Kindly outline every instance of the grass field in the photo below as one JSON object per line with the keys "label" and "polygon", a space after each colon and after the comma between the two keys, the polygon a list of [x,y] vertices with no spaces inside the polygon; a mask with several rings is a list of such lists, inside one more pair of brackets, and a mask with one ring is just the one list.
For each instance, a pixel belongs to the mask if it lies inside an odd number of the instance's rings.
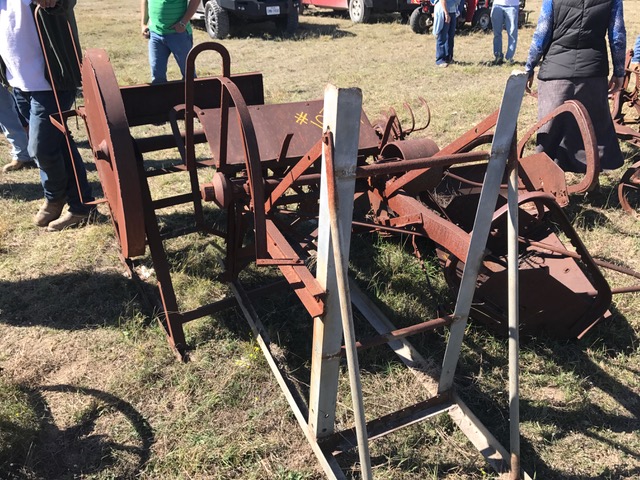
{"label": "grass field", "polygon": [[[124,274],[111,224],[104,214],[84,228],[51,235],[31,225],[43,194],[36,169],[0,176],[0,478],[41,479],[245,479],[310,480],[324,477],[241,314],[232,310],[188,324],[187,337],[193,349],[189,363],[177,362],[140,291]],[[343,15],[312,9],[300,18],[300,31],[291,38],[278,37],[272,25],[253,25],[223,42],[231,53],[233,73],[260,71],[264,75],[267,104],[321,98],[326,84],[363,89],[364,109],[372,119],[393,105],[401,112],[404,101],[418,107],[420,95],[428,101],[433,121],[423,134],[444,146],[497,109],[511,66],[487,67],[492,57],[492,35],[464,29],[456,37],[456,64],[442,70],[434,67],[434,36],[415,34],[395,16],[375,17],[370,25],[355,25]],[[536,338],[523,341],[521,359],[522,466],[537,479],[631,479],[640,477],[640,297],[636,294],[614,295],[611,318],[595,327],[581,342]],[[352,250],[351,275],[385,307],[385,312],[400,325],[436,317],[441,308],[450,313],[453,301],[435,260],[427,258],[427,277],[404,243],[379,239],[373,243],[355,238]],[[496,475],[449,419],[441,418],[404,429],[371,444],[376,479],[491,479]],[[473,324],[469,326],[456,379],[458,393],[503,444],[508,445],[507,343]],[[615,189],[623,170],[602,174],[600,196],[574,195],[566,211],[593,256],[640,270],[640,240],[638,220],[620,210]],[[83,48],[101,48],[108,51],[120,85],[149,82],[146,42],[139,35],[138,1],[79,2],[76,9]],[[215,250],[206,238],[190,235],[167,243],[181,305],[190,308],[230,293],[216,279]],[[420,383],[386,350],[366,351],[361,358],[366,411],[370,418],[426,398]],[[293,297],[271,296],[261,304],[264,322],[275,332],[294,377],[303,385],[308,379],[311,321]],[[520,31],[516,61],[524,65],[541,0],[529,0],[530,20]],[[446,334],[428,334],[415,341],[424,355],[441,363]],[[629,48],[640,31],[640,2],[628,0],[624,3]],[[347,373],[341,376],[338,428],[352,425]],[[524,98],[518,131],[525,131],[536,119],[535,98]],[[180,190],[185,180],[154,180],[154,194]],[[72,126],[86,161],[91,158],[83,128]],[[199,75],[219,72],[216,58],[198,65]],[[606,273],[612,288],[629,285],[628,278]],[[638,149],[622,145],[628,162],[637,161]],[[260,282],[265,275],[250,268],[246,280]],[[208,40],[202,28],[193,31],[196,43]],[[100,190],[95,168],[88,166],[91,183]],[[357,458],[343,459],[345,471],[350,472]],[[0,155],[8,161],[10,152],[2,139]],[[167,211],[160,220],[170,224],[176,211]],[[178,69],[170,62],[169,78],[178,79]],[[155,159],[161,162],[177,161],[179,154]],[[418,123],[426,115],[417,108]]]}

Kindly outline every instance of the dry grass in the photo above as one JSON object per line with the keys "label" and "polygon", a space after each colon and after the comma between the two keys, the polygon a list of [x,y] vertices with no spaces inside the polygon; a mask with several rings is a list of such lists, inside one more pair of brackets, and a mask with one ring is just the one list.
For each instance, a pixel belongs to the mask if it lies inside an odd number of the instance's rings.
{"label": "dry grass", "polygon": [[[296,480],[322,478],[320,469],[238,313],[230,311],[189,324],[188,339],[195,348],[189,364],[176,362],[140,293],[122,274],[112,228],[106,217],[83,229],[50,235],[30,225],[42,194],[35,169],[2,176],[0,192],[0,478],[194,478]],[[223,41],[232,55],[232,72],[263,71],[267,103],[321,98],[326,83],[363,88],[365,111],[374,119],[380,111],[425,97],[434,116],[425,133],[443,146],[497,108],[510,67],[484,67],[491,58],[491,35],[464,30],[456,39],[456,65],[446,69],[434,69],[434,37],[414,35],[396,16],[381,17],[372,25],[355,25],[343,17],[313,10],[301,18],[299,34],[289,40],[277,37],[272,25],[250,26],[238,37]],[[614,297],[613,318],[590,333],[581,343],[534,339],[523,344],[522,361],[523,466],[538,479],[628,479],[640,477],[640,405],[639,302],[637,294]],[[484,461],[448,419],[442,418],[403,430],[372,445],[377,479],[494,479]],[[430,288],[419,266],[400,245],[382,241],[373,245],[354,239],[353,275],[387,306],[386,312],[400,324],[435,315],[437,307],[451,300],[434,264]],[[145,42],[139,37],[137,3],[123,0],[79,3],[77,11],[83,47],[107,49],[120,84],[145,83],[149,77]],[[457,378],[460,393],[503,443],[507,443],[506,344],[478,327],[469,327]],[[567,211],[592,254],[640,269],[638,221],[620,211],[613,189],[621,172],[610,172],[603,177],[603,198],[574,197]],[[371,417],[414,402],[426,396],[417,382],[385,351],[362,354],[367,412]],[[181,300],[186,307],[226,295],[225,287],[215,281],[214,249],[194,235],[169,244]],[[311,324],[293,298],[273,296],[262,303],[263,318],[304,388]],[[640,31],[640,4],[625,2],[629,45]],[[417,341],[421,349],[440,363],[444,339],[434,334]],[[351,421],[347,379],[342,377],[338,422],[347,427]],[[517,60],[524,63],[534,25],[521,28]],[[535,117],[535,100],[524,99],[519,130],[529,127]],[[184,187],[160,179],[152,186],[157,193]],[[218,59],[199,64],[200,74],[217,72]],[[627,279],[607,274],[614,287],[629,283]],[[535,22],[540,0],[528,2]],[[196,43],[207,39],[203,30],[195,30]],[[170,63],[170,78],[178,78],[177,68]],[[623,147],[630,161],[637,151]],[[8,156],[7,144],[1,143],[0,154]],[[98,187],[96,172],[90,171],[90,180]],[[75,135],[84,148],[82,128]]]}

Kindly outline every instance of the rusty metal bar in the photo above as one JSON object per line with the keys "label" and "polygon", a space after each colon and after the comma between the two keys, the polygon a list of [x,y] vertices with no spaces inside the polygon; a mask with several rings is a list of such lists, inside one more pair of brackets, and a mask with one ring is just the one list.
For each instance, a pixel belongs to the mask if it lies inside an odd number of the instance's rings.
{"label": "rusty metal bar", "polygon": [[[376,336],[367,338],[357,342],[356,343],[358,350],[366,349],[396,341],[414,335],[434,330],[441,327],[450,325],[453,320],[453,316],[443,316],[445,317],[438,318],[395,330]],[[345,351],[344,352],[345,347],[343,346],[342,354],[344,355]]]}
{"label": "rusty metal bar", "polygon": [[[331,224],[331,235],[340,307],[340,313],[345,344],[344,348],[346,352],[358,450],[361,467],[361,473],[364,480],[372,479],[371,461],[368,443],[368,437],[357,349],[356,344],[351,300],[348,283],[348,256],[342,252],[343,233],[340,227],[340,199],[336,183],[336,175],[346,179],[350,176],[353,183],[355,179],[347,169],[337,172],[333,160],[333,136],[328,129],[323,138],[325,174],[327,178],[327,183],[329,219]],[[355,89],[344,93],[356,96],[361,100],[361,92]],[[327,96],[334,94],[335,88],[327,92]],[[356,163],[358,157],[354,157],[352,162]],[[340,90],[335,97],[337,103]],[[349,235],[352,228],[348,228]]]}

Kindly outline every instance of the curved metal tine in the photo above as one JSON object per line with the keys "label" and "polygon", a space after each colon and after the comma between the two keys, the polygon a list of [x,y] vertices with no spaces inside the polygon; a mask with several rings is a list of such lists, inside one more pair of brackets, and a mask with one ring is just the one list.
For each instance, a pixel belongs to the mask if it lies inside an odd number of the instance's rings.
{"label": "curved metal tine", "polygon": [[431,118],[431,114],[430,109],[427,102],[424,98],[420,96],[419,100],[426,111],[427,113],[427,119],[425,125],[422,127],[414,129],[414,132],[419,131],[425,130],[430,124]]}
{"label": "curved metal tine", "polygon": [[421,104],[427,111],[427,120],[424,126],[416,128],[416,124],[414,112],[411,106],[407,102],[403,103],[403,107],[408,111],[411,118],[411,127],[403,131],[403,137],[412,133],[424,130],[428,127],[430,123],[431,117],[430,109],[426,101],[423,97],[418,97]]}
{"label": "curved metal tine", "polygon": [[[238,88],[231,79],[221,77],[222,90],[227,92],[235,106],[245,153],[245,160],[248,176],[248,181],[253,209],[256,253],[256,260],[268,260],[267,245],[267,238],[264,190],[259,151],[255,130],[248,108]],[[221,137],[222,140],[226,141],[226,137]]]}
{"label": "curved metal tine", "polygon": [[[205,51],[215,51],[220,54],[222,61],[222,77],[226,78],[230,77],[230,55],[227,49],[223,45],[213,42],[203,42],[193,47],[187,55],[185,71],[185,161],[188,169],[195,168],[195,152],[194,129],[195,109],[194,111],[195,69],[195,61],[199,54]],[[228,127],[228,101],[225,93],[225,89],[221,88],[221,97],[220,101],[221,119],[220,125],[221,131],[221,138],[226,140],[220,142],[218,156],[218,162],[221,167],[226,163],[226,142]]]}
{"label": "curved metal tine", "polygon": [[411,120],[411,127],[407,129],[402,131],[403,136],[409,135],[410,134],[415,131],[415,116],[413,110],[410,105],[406,102],[403,103],[403,108],[408,112]]}

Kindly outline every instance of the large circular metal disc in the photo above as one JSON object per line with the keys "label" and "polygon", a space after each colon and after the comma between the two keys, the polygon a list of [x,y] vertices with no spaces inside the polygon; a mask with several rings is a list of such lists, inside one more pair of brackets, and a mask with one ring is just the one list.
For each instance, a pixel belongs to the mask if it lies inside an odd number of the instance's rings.
{"label": "large circular metal disc", "polygon": [[139,173],[134,147],[118,83],[106,52],[99,49],[86,50],[82,68],[82,78],[85,114],[89,141],[94,155],[96,166],[103,190],[109,206],[123,256],[127,258],[139,256],[145,254],[145,236],[144,215],[141,184],[144,180]]}

